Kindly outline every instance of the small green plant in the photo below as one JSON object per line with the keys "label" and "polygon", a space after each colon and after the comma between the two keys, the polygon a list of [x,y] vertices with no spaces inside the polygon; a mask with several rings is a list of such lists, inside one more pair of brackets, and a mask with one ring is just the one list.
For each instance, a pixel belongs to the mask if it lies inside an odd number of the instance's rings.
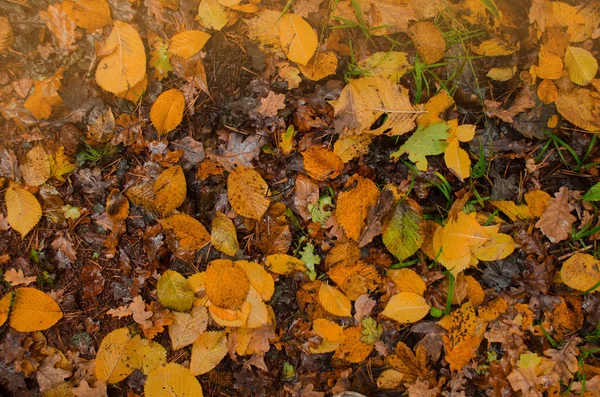
{"label": "small green plant", "polygon": [[552,145],[556,151],[562,162],[566,167],[570,168],[566,158],[563,154],[563,151],[567,151],[576,163],[576,165],[571,171],[578,172],[582,170],[600,165],[598,162],[585,163],[591,154],[598,136],[594,134],[591,139],[585,154],[581,158],[573,148],[560,138],[548,130],[544,130],[544,133],[548,136],[548,140],[540,150],[539,154],[535,157],[535,162],[539,163],[547,152],[548,148]]}
{"label": "small green plant", "polygon": [[87,142],[83,141],[85,149],[77,154],[77,162],[81,164],[88,161],[94,164],[106,164],[110,162],[119,152],[118,148],[108,143],[104,145],[99,147],[95,147],[91,145]]}
{"label": "small green plant", "polygon": [[287,380],[293,379],[296,375],[296,371],[293,365],[286,361],[286,362],[283,363],[282,368],[282,379]]}

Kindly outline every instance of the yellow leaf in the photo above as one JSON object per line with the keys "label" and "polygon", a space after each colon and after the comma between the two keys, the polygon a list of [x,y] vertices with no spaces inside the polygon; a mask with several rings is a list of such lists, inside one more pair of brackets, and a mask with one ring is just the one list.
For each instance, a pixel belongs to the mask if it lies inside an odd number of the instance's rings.
{"label": "yellow leaf", "polygon": [[328,76],[336,73],[338,63],[338,59],[333,51],[317,52],[314,57],[305,65],[299,64],[299,69],[305,77],[311,80],[316,81],[320,80]]}
{"label": "yellow leaf", "polygon": [[413,323],[419,321],[429,313],[430,307],[422,296],[412,292],[401,292],[391,297],[382,314],[384,316],[394,320],[400,323]]}
{"label": "yellow leaf", "polygon": [[489,240],[479,247],[473,249],[473,253],[479,260],[486,261],[494,261],[506,258],[515,250],[515,243],[511,236],[501,233],[494,233],[496,234],[491,234]]}
{"label": "yellow leaf", "polygon": [[365,134],[363,135],[359,135],[338,139],[334,144],[333,152],[338,155],[343,162],[346,163],[361,156],[369,153],[369,147],[372,141],[371,136]]}
{"label": "yellow leaf", "polygon": [[373,349],[373,345],[362,342],[361,339],[363,336],[362,332],[363,328],[359,325],[354,327],[350,327],[344,330],[344,338],[341,342],[334,356],[334,359],[341,359],[351,363],[358,363],[364,361],[369,355]]}
{"label": "yellow leaf", "polygon": [[426,21],[422,21],[413,24],[409,27],[408,32],[409,36],[413,42],[420,56],[424,59],[427,64],[432,64],[442,59],[445,55],[445,50],[446,46],[444,38],[442,34],[436,26],[432,22]]}
{"label": "yellow leaf", "polygon": [[182,92],[179,90],[174,88],[161,93],[152,106],[150,113],[150,118],[160,137],[161,136],[175,129],[181,122],[185,106],[185,99]]}
{"label": "yellow leaf", "polygon": [[34,81],[34,92],[28,97],[23,106],[33,114],[38,119],[46,119],[50,117],[53,106],[57,106],[63,103],[63,101],[58,92],[61,87],[61,81],[64,71],[61,67],[54,75],[47,79],[42,81]]}
{"label": "yellow leaf", "polygon": [[204,285],[205,273],[206,272],[200,272],[192,275],[188,277],[188,281],[192,287],[192,288],[196,294],[197,293],[205,289]]}
{"label": "yellow leaf", "polygon": [[599,102],[595,95],[588,89],[577,88],[569,91],[560,90],[559,95],[555,102],[556,107],[561,116],[574,125],[589,132],[596,132],[600,131],[600,123],[596,115],[597,109]]}
{"label": "yellow leaf", "polygon": [[263,266],[257,263],[242,260],[235,263],[245,272],[250,284],[260,295],[264,301],[269,301],[274,293],[274,281],[272,276],[267,272]]}
{"label": "yellow leaf", "polygon": [[277,274],[285,275],[290,274],[296,272],[306,272],[307,270],[305,263],[299,259],[298,259],[286,254],[275,254],[269,255],[266,259],[266,263],[270,271]]}
{"label": "yellow leaf", "polygon": [[249,302],[245,301],[242,306],[241,310],[234,310],[221,308],[215,305],[212,305],[208,307],[210,313],[212,318],[215,322],[217,324],[224,327],[243,327],[245,326],[250,313],[252,309],[252,306]]}
{"label": "yellow leaf", "polygon": [[239,215],[253,219],[260,220],[270,204],[270,200],[267,196],[268,192],[268,186],[259,173],[252,169],[240,166],[233,170],[230,174],[227,181],[228,199],[232,207]]}
{"label": "yellow leaf", "polygon": [[[570,287],[579,291],[588,291],[600,281],[600,261],[591,255],[583,253],[576,253],[563,263],[561,270],[561,276],[563,283]],[[593,291],[597,291],[599,287],[596,287]]]}
{"label": "yellow leaf", "polygon": [[125,351],[125,355],[129,361],[129,365],[142,371],[146,375],[147,375],[156,368],[165,364],[167,354],[165,348],[158,343],[146,339],[142,339],[139,335],[135,335],[127,344]]}
{"label": "yellow leaf", "polygon": [[217,0],[201,0],[198,9],[198,13],[196,19],[203,27],[220,31],[227,23],[227,15],[225,10]]}
{"label": "yellow leaf", "polygon": [[322,283],[318,292],[318,298],[319,302],[327,312],[337,316],[350,317],[351,315],[351,301],[340,291],[336,288],[325,283]]}
{"label": "yellow leaf", "polygon": [[7,17],[0,17],[0,53],[5,53],[12,45],[14,41],[14,33],[12,28]]}
{"label": "yellow leaf", "polygon": [[42,146],[38,144],[29,151],[20,165],[20,169],[25,183],[30,186],[39,186],[45,183],[51,175],[50,163],[48,154]]}
{"label": "yellow leaf", "polygon": [[173,363],[169,363],[164,366],[158,367],[149,374],[144,387],[144,393],[146,397],[203,397],[202,389],[197,379],[192,375],[188,369],[179,364]]}
{"label": "yellow leaf", "polygon": [[529,220],[535,218],[527,205],[518,205],[511,201],[504,200],[500,201],[492,200],[489,202],[512,220],[512,221],[523,220]]}
{"label": "yellow leaf", "polygon": [[157,178],[153,187],[156,206],[163,215],[166,215],[180,206],[186,198],[186,182],[183,170],[178,164],[165,170]]}
{"label": "yellow leaf", "polygon": [[96,356],[95,372],[96,378],[107,383],[116,383],[124,379],[134,371],[134,366],[130,365],[129,358],[126,354],[127,345],[130,343],[131,337],[127,328],[121,328],[113,331],[106,335],[102,341]]}
{"label": "yellow leaf", "polygon": [[245,301],[250,289],[250,283],[243,269],[235,263],[230,260],[224,259],[218,259],[210,262],[207,266],[205,274],[205,288],[208,299],[215,305],[221,308],[230,309],[239,309]]}
{"label": "yellow leaf", "polygon": [[74,21],[76,25],[88,30],[93,30],[101,28],[111,23],[112,19],[109,6],[106,0],[63,0],[63,7],[68,16]]}
{"label": "yellow leaf", "polygon": [[511,67],[493,67],[488,71],[487,76],[494,80],[499,81],[507,81],[513,78],[517,70],[516,66]]}
{"label": "yellow leaf", "polygon": [[310,177],[318,181],[323,181],[327,179],[333,179],[337,178],[344,167],[343,161],[334,153],[319,146],[312,146],[302,153],[304,160],[304,168]]}
{"label": "yellow leaf", "polygon": [[381,389],[395,389],[399,387],[402,383],[404,377],[402,373],[393,369],[389,369],[382,372],[377,379],[377,387]]}
{"label": "yellow leaf", "polygon": [[23,239],[40,220],[42,213],[41,207],[35,196],[28,191],[24,189],[16,187],[8,187],[5,193],[5,201],[7,209],[7,221],[11,227],[20,233]]}
{"label": "yellow leaf", "polygon": [[177,239],[179,249],[186,251],[193,251],[201,249],[210,242],[210,235],[203,225],[198,221],[188,215],[182,214],[176,214],[167,218],[159,220],[163,228],[170,229]]}
{"label": "yellow leaf", "polygon": [[407,53],[394,51],[389,51],[387,52],[377,52],[365,59],[358,62],[358,66],[363,69],[368,71],[370,76],[387,78],[394,82],[398,82],[403,75],[409,70],[413,68],[407,57]]}
{"label": "yellow leaf", "polygon": [[190,366],[190,372],[195,376],[203,374],[208,372],[215,368],[227,354],[227,340],[225,331],[211,331],[203,334],[193,344]]}
{"label": "yellow leaf", "polygon": [[377,203],[379,195],[379,190],[373,181],[356,174],[346,181],[346,186],[352,188],[339,194],[335,212],[337,221],[342,227],[349,238],[355,241],[358,241],[366,225],[366,219],[371,209],[375,207]]}
{"label": "yellow leaf", "polygon": [[53,159],[50,157],[51,172],[51,176],[60,182],[64,182],[67,180],[62,176],[71,172],[76,168],[75,164],[69,163],[69,158],[65,155],[64,150],[64,146],[60,146],[56,152]]}
{"label": "yellow leaf", "polygon": [[148,78],[145,74],[141,81],[124,91],[119,93],[115,93],[114,95],[121,98],[126,99],[137,104],[147,89]]}
{"label": "yellow leaf", "polygon": [[202,49],[211,36],[210,34],[197,30],[187,30],[174,35],[171,39],[169,46],[169,51],[176,56],[187,59],[193,56]]}
{"label": "yellow leaf", "polygon": [[194,298],[194,292],[188,280],[176,271],[166,270],[162,275],[158,281],[156,291],[159,302],[164,306],[170,309],[182,312],[189,312],[192,306]]}
{"label": "yellow leaf", "polygon": [[470,169],[471,161],[467,152],[459,146],[459,140],[455,138],[449,140],[444,153],[444,159],[448,168],[462,181],[470,176]]}
{"label": "yellow leaf", "polygon": [[212,220],[211,243],[213,247],[229,256],[234,256],[240,248],[238,243],[236,229],[231,219],[221,212],[217,212],[216,217]]}
{"label": "yellow leaf", "polygon": [[571,79],[575,84],[582,85],[587,85],[594,79],[598,70],[598,63],[594,56],[587,50],[583,48],[568,46],[565,53],[564,61]]}
{"label": "yellow leaf", "polygon": [[392,269],[387,272],[387,276],[393,284],[395,288],[398,292],[413,292],[421,296],[422,296],[426,289],[426,285],[422,278],[417,274],[414,270],[406,268],[400,269]]}
{"label": "yellow leaf", "polygon": [[279,34],[281,18],[281,12],[273,10],[264,9],[255,17],[244,21],[248,26],[248,37],[252,40],[258,43],[260,50],[269,54],[275,52],[283,55],[281,45]]}
{"label": "yellow leaf", "polygon": [[472,249],[482,245],[489,239],[487,233],[477,221],[474,214],[467,214],[460,211],[456,221],[450,219],[442,231],[442,242],[443,254],[452,259],[457,259],[469,254]]}
{"label": "yellow leaf", "polygon": [[105,90],[115,94],[124,92],[133,87],[143,79],[146,74],[146,57],[144,45],[137,31],[130,25],[124,22],[117,20],[109,37],[100,50],[100,55],[105,55],[99,62],[96,71],[96,82]]}
{"label": "yellow leaf", "polygon": [[491,38],[493,39],[486,40],[477,46],[473,46],[472,49],[475,54],[485,56],[504,56],[512,54],[518,49],[514,46],[498,38]]}
{"label": "yellow leaf", "polygon": [[419,120],[419,124],[425,127],[431,124],[436,123],[442,121],[440,115],[454,104],[454,99],[444,90],[442,90],[436,94],[436,95],[429,99],[425,106],[426,113],[421,115],[418,120]]}
{"label": "yellow leaf", "polygon": [[538,87],[537,94],[540,100],[545,104],[549,104],[553,102],[557,99],[559,93],[556,84],[551,80],[543,80]]}
{"label": "yellow leaf", "polygon": [[313,321],[313,331],[322,338],[329,341],[338,342],[342,341],[345,337],[344,333],[344,329],[339,325],[333,321],[322,318],[318,318]]}
{"label": "yellow leaf", "polygon": [[268,309],[266,305],[263,301],[260,295],[254,288],[250,287],[250,290],[247,296],[247,301],[251,306],[251,310],[249,314],[246,322],[245,327],[250,328],[261,328],[269,323],[269,314]]}
{"label": "yellow leaf", "polygon": [[472,140],[475,136],[476,126],[471,124],[463,124],[456,127],[457,128],[452,128],[452,134],[461,142],[468,142]]}
{"label": "yellow leaf", "polygon": [[531,214],[536,217],[540,217],[546,209],[549,204],[549,201],[551,197],[549,194],[541,190],[535,190],[525,193],[524,197]]}
{"label": "yellow leaf", "polygon": [[530,71],[534,77],[535,76],[539,77],[543,79],[549,79],[553,80],[561,78],[563,67],[563,63],[561,58],[555,54],[551,53],[544,45],[540,45],[540,50],[538,55],[539,59],[539,66],[532,65]]}
{"label": "yellow leaf", "polygon": [[1,326],[5,323],[8,318],[9,313],[13,298],[13,293],[9,292],[0,299],[0,326]]}
{"label": "yellow leaf", "polygon": [[206,307],[201,306],[193,308],[191,313],[173,313],[173,323],[170,324],[168,328],[173,350],[176,350],[191,344],[202,334],[206,331],[208,320],[208,312]]}
{"label": "yellow leaf", "polygon": [[306,65],[312,57],[318,45],[318,38],[312,27],[299,15],[288,13],[281,18],[279,29],[279,33],[281,45],[288,59],[301,65]]}

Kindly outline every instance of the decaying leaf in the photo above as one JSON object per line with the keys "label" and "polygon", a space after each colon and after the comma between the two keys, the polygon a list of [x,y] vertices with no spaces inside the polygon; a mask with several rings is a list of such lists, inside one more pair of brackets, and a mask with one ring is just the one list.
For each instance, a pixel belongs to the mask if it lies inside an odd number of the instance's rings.
{"label": "decaying leaf", "polygon": [[262,177],[255,170],[241,166],[231,172],[227,180],[227,188],[229,202],[235,211],[242,216],[253,219],[259,220],[265,213],[270,203],[270,201],[267,195],[269,187]]}
{"label": "decaying leaf", "polygon": [[556,242],[564,240],[568,237],[571,231],[572,224],[577,220],[571,213],[574,208],[572,204],[569,201],[569,192],[567,187],[561,187],[559,192],[555,193],[555,198],[549,199],[549,204],[536,225],[552,242]]}

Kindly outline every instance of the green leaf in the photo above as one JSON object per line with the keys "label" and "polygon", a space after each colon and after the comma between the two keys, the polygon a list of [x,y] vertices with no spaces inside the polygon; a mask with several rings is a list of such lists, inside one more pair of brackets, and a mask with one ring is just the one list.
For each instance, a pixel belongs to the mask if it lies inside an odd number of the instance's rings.
{"label": "green leaf", "polygon": [[166,270],[159,280],[157,286],[157,296],[160,303],[164,306],[175,311],[186,312],[190,311],[192,307],[194,299],[194,292],[191,285],[187,279],[176,271]]}
{"label": "green leaf", "polygon": [[493,0],[480,0],[483,5],[498,19],[500,19],[500,14]]}
{"label": "green leaf", "polygon": [[316,280],[316,276],[315,265],[319,264],[321,260],[319,256],[314,253],[314,247],[313,243],[308,242],[302,251],[300,251],[301,257],[300,259],[304,262],[308,270],[309,276],[312,281]]}
{"label": "green leaf", "polygon": [[423,228],[424,220],[421,209],[418,204],[409,198],[405,198],[396,203],[395,207],[386,217],[383,223],[382,236],[384,244],[389,251],[401,262],[415,253],[421,246],[423,242]]}
{"label": "green leaf", "polygon": [[408,152],[409,159],[415,163],[417,168],[422,171],[427,171],[427,161],[426,156],[433,155],[438,155],[444,153],[447,143],[446,141],[449,137],[448,124],[444,122],[438,122],[424,127],[420,125],[416,132],[395,152],[390,157],[396,159]]}
{"label": "green leaf", "polygon": [[583,197],[583,200],[588,201],[600,201],[600,183],[597,183],[597,184],[591,187],[588,191]]}
{"label": "green leaf", "polygon": [[309,213],[310,211],[312,222],[319,223],[324,226],[326,222],[332,214],[332,211],[327,210],[326,211],[324,207],[333,208],[332,200],[330,196],[324,196],[319,199],[315,205],[309,204],[308,207]]}
{"label": "green leaf", "polygon": [[362,328],[361,332],[363,336],[360,339],[363,343],[368,344],[375,344],[380,338],[383,332],[383,326],[377,323],[377,321],[371,317],[364,317],[361,321]]}

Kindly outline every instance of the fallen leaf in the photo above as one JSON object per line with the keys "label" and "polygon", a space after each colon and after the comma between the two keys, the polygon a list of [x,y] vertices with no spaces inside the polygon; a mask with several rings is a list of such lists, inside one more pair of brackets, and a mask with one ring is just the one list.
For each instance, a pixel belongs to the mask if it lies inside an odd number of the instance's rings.
{"label": "fallen leaf", "polygon": [[98,29],[110,24],[112,20],[110,9],[106,0],[64,0],[62,4],[65,11],[69,16],[78,26],[91,31],[92,30]]}
{"label": "fallen leaf", "polygon": [[292,13],[286,13],[281,19],[279,26],[279,31],[280,43],[288,59],[301,65],[306,65],[312,57],[318,45],[318,38],[312,27],[300,16]]}
{"label": "fallen leaf", "polygon": [[208,372],[218,365],[227,353],[227,339],[224,331],[210,331],[201,335],[193,344],[190,366],[190,372],[195,376],[203,374]]}
{"label": "fallen leaf", "polygon": [[42,214],[41,206],[33,194],[26,190],[18,187],[9,187],[5,192],[5,199],[7,210],[7,216],[6,220],[11,227],[20,233],[23,239],[39,221]]}
{"label": "fallen leaf", "polygon": [[169,51],[176,56],[186,59],[190,58],[200,51],[204,46],[211,36],[210,34],[197,30],[186,30],[175,35],[171,38],[169,46]]}
{"label": "fallen leaf", "polygon": [[37,280],[37,277],[26,277],[22,269],[16,269],[12,268],[4,271],[4,280],[14,287],[20,285],[27,286]]}
{"label": "fallen leaf", "polygon": [[202,389],[198,381],[187,368],[175,363],[169,363],[165,365],[158,367],[148,374],[148,377],[144,386],[144,394],[148,397],[161,397],[184,396],[194,396],[203,397]]}
{"label": "fallen leaf", "polygon": [[429,313],[430,306],[421,295],[413,292],[400,292],[397,294],[392,296],[382,313],[382,315],[401,323],[413,323],[419,321]]}
{"label": "fallen leaf", "polygon": [[273,117],[277,116],[278,111],[285,108],[285,103],[284,105],[285,98],[285,94],[276,94],[271,90],[266,98],[261,98],[261,105],[257,108],[258,113],[259,113],[265,117]]}
{"label": "fallen leaf", "polygon": [[243,269],[232,261],[225,259],[211,261],[207,266],[205,276],[205,288],[207,297],[214,304],[221,308],[230,309],[239,309],[245,301],[250,289],[250,283]]}
{"label": "fallen leaf", "polygon": [[174,129],[181,123],[185,106],[185,99],[182,92],[177,89],[171,89],[163,92],[154,102],[150,111],[150,118],[154,126],[158,132],[159,136],[163,136]]}
{"label": "fallen leaf", "polygon": [[553,243],[567,239],[571,233],[572,225],[577,219],[570,212],[575,208],[569,202],[569,192],[567,187],[561,187],[554,198],[550,198],[548,206],[535,226],[541,230],[549,239]]}
{"label": "fallen leaf", "polygon": [[336,288],[325,283],[322,283],[318,292],[318,298],[319,302],[327,312],[337,316],[347,317],[351,317],[351,308],[352,306],[350,300],[341,292]]}
{"label": "fallen leaf", "polygon": [[182,312],[189,312],[192,308],[194,297],[194,292],[187,279],[177,272],[171,270],[167,270],[162,275],[157,283],[156,292],[159,302],[164,306],[170,309]]}
{"label": "fallen leaf", "polygon": [[227,193],[229,202],[235,211],[240,215],[249,218],[259,220],[265,213],[270,203],[269,199],[267,196],[269,188],[267,184],[261,176],[255,170],[241,166],[231,172],[227,180]]}

